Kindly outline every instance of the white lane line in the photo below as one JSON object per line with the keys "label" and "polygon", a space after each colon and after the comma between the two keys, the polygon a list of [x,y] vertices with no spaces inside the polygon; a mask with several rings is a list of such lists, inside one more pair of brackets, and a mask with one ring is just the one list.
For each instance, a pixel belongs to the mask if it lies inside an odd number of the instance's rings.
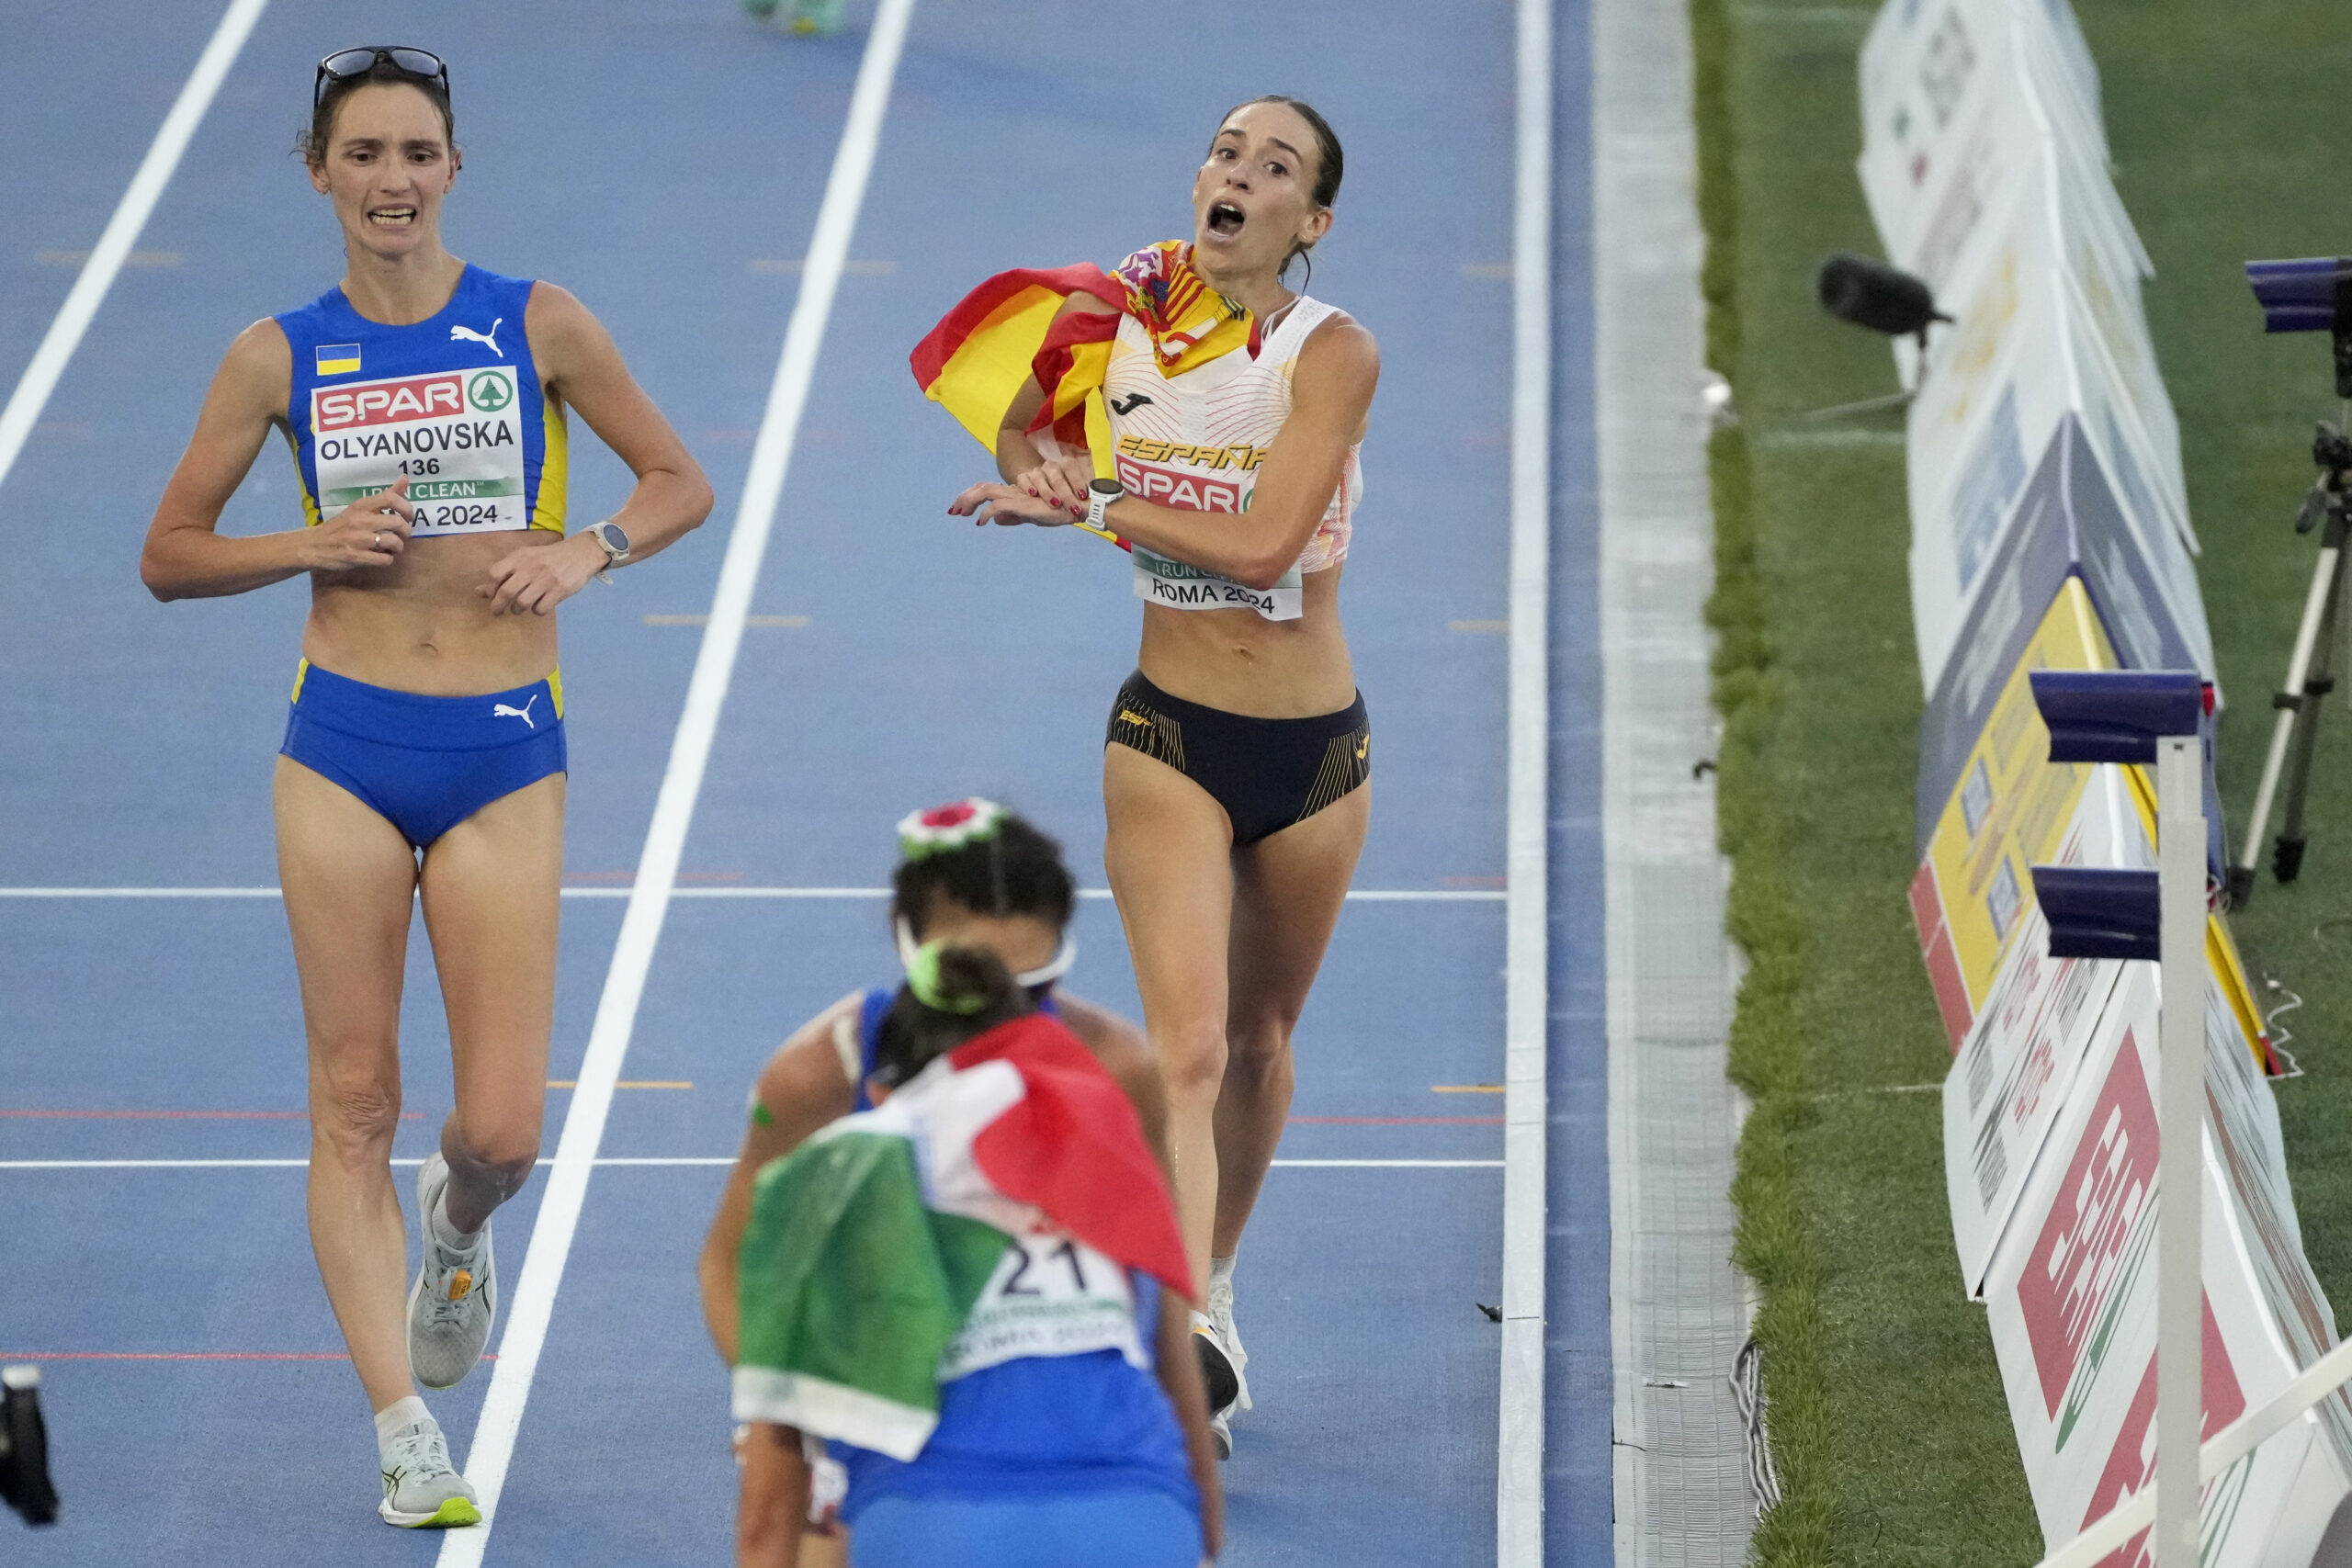
{"label": "white lane line", "polygon": [[733,1156],[608,1156],[601,1158],[596,1162],[600,1167],[729,1167],[735,1163]]}
{"label": "white lane line", "polygon": [[[0,1170],[56,1170],[240,1168],[307,1168],[308,1158],[222,1158],[219,1159],[26,1159],[0,1160]],[[401,1160],[393,1164],[421,1165],[421,1160]]]}
{"label": "white lane line", "polygon": [[[273,886],[0,886],[0,899],[137,898],[141,899],[279,898],[281,889]],[[668,896],[673,898],[825,900],[881,900],[891,897],[887,886],[673,886]],[[1430,902],[1506,902],[1509,895],[1502,889],[1352,889],[1345,896],[1350,901],[1409,903]],[[562,887],[564,898],[626,899],[632,896],[633,886],[587,886]],[[1109,900],[1113,896],[1108,888],[1080,888],[1080,899]]]}
{"label": "white lane line", "polygon": [[1275,1168],[1503,1168],[1507,1163],[1501,1159],[1430,1159],[1399,1158],[1384,1159],[1314,1158],[1277,1158],[1272,1163]]}
{"label": "white lane line", "polygon": [[228,72],[265,8],[267,0],[232,0],[158,131],[154,140],[0,415],[0,484],[4,482],[67,365],[121,268]]}
{"label": "white lane line", "polygon": [[1507,823],[1505,1188],[1497,1504],[1498,1568],[1541,1568],[1544,1559],[1544,1354],[1548,1051],[1549,592],[1551,395],[1552,96],[1554,66],[1550,0],[1520,0],[1517,17],[1517,96],[1509,652],[1509,777]]}
{"label": "white lane line", "polygon": [[790,319],[683,710],[605,983],[525,1261],[513,1293],[497,1363],[465,1462],[465,1473],[479,1494],[483,1521],[476,1528],[445,1533],[438,1568],[475,1568],[493,1536],[500,1496],[664,916],[775,518],[831,308],[870,174],[914,0],[881,0],[859,68],[843,130],[813,229],[804,276]]}
{"label": "white lane line", "polygon": [[145,899],[203,898],[279,898],[282,891],[276,886],[25,886],[0,888],[0,897],[28,899],[131,898]]}
{"label": "white lane line", "polygon": [[[299,1158],[0,1159],[0,1170],[53,1170],[305,1168],[309,1160]],[[1506,1162],[1499,1159],[1343,1158],[1279,1158],[1272,1162],[1276,1168],[1501,1168]],[[735,1156],[600,1156],[592,1162],[597,1168],[695,1168],[732,1166]],[[390,1162],[396,1167],[416,1167],[424,1162],[419,1158],[399,1158]]]}

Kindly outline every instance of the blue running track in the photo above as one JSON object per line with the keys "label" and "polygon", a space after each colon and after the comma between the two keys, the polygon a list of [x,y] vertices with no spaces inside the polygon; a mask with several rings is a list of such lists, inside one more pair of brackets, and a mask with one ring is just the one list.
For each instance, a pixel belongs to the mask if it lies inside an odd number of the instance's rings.
{"label": "blue running track", "polygon": [[[488,1559],[502,1566],[718,1563],[730,1560],[726,1386],[693,1301],[693,1258],[758,1063],[790,1024],[894,965],[878,897],[711,896],[879,887],[910,807],[969,792],[1015,804],[1102,886],[1099,753],[1110,696],[1133,661],[1138,613],[1125,561],[1078,535],[974,530],[943,510],[988,463],[953,423],[920,400],[905,353],[984,274],[1012,265],[1114,259],[1185,231],[1196,160],[1227,105],[1264,90],[1321,107],[1346,141],[1348,176],[1313,291],[1365,321],[1385,358],[1344,604],[1378,738],[1377,806],[1358,887],[1299,1033],[1296,1121],[1283,1159],[1470,1163],[1287,1167],[1271,1180],[1238,1273],[1257,1409],[1238,1421],[1226,1562],[1475,1565],[1493,1559],[1498,1329],[1513,20],[1506,6],[1216,0],[1179,9],[920,0],[629,1055],[522,1424]],[[153,603],[136,576],[138,543],[220,354],[251,320],[312,298],[341,270],[332,218],[291,155],[314,61],[352,41],[414,40],[448,55],[467,166],[445,219],[451,248],[572,288],[607,324],[719,493],[711,524],[564,613],[572,800],[555,1074],[580,1063],[701,634],[872,11],[855,4],[842,37],[801,40],[749,22],[729,0],[274,0],[181,163],[0,493],[0,1359],[40,1359],[65,1522],[39,1536],[0,1519],[0,1559],[50,1565],[424,1563],[438,1540],[380,1525],[370,1434],[302,1230],[301,1018],[275,882],[267,784],[307,598],[296,584],[223,602]],[[1611,1559],[1597,657],[1593,613],[1586,90],[1580,6],[1563,6],[1558,98],[1549,1536],[1554,1564]],[[14,386],[220,16],[211,3],[26,8],[11,24],[11,91],[0,96],[0,390]],[[405,1017],[407,1119],[399,1156],[421,1157],[450,1099],[445,1024],[420,924]],[[1136,1010],[1115,913],[1083,905],[1073,988]],[[273,442],[222,525],[288,527],[300,516],[291,467]],[[625,492],[625,470],[591,440],[575,443],[575,520],[603,515]],[[488,1373],[430,1401],[462,1454]],[[537,1211],[537,1181],[499,1219],[510,1281]]]}

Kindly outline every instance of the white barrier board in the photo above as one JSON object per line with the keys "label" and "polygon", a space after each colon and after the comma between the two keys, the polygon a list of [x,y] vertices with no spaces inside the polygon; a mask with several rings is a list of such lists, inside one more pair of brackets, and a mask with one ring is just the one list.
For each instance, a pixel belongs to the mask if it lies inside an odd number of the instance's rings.
{"label": "white barrier board", "polygon": [[[1949,1201],[1965,1289],[1980,1300],[1994,1252],[2060,1111],[2124,965],[2115,960],[2054,959],[2048,955],[2048,925],[2035,900],[1962,1046],[1955,1057],[1942,1091],[1944,1148]],[[2154,866],[2154,854],[2120,768],[2100,766],[2084,791],[2054,861],[2068,865]]]}
{"label": "white barrier board", "polygon": [[[2050,1546],[2068,1540],[2152,1474],[2156,1309],[2158,1014],[2153,965],[2126,965],[1994,1260],[1985,1287],[1993,1337],[2037,1515]],[[2205,1405],[2207,1436],[2284,1387],[2317,1353],[2311,1345],[2334,1331],[2294,1237],[2278,1224],[2270,1193],[2284,1187],[2265,1084],[2225,1000],[2207,1008],[2208,1115],[2204,1168]],[[2274,1562],[2273,1544],[2303,1540],[2305,1556],[2352,1480],[2352,1431],[2339,1408],[2287,1428],[2207,1489],[2207,1568]],[[2316,1442],[2325,1463],[2314,1471],[2304,1450]]]}

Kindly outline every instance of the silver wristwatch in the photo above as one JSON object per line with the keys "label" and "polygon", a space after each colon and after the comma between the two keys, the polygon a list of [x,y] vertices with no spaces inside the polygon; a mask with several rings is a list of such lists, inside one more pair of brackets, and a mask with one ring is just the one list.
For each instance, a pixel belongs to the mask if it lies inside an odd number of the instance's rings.
{"label": "silver wristwatch", "polygon": [[607,519],[590,525],[582,531],[595,540],[606,554],[605,567],[596,573],[597,580],[608,583],[612,581],[611,570],[628,562],[630,558],[630,546],[626,531]]}

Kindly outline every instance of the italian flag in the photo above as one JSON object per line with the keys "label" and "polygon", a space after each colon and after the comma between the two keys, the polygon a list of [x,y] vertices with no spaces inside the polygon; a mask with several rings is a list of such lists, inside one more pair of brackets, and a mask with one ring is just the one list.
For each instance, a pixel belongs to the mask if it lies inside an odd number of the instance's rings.
{"label": "italian flag", "polygon": [[1016,1235],[1061,1232],[1191,1299],[1194,1294],[1167,1185],[1125,1092],[1058,1021],[1035,1013],[989,1031],[926,1068],[876,1110],[842,1118],[756,1176],[752,1216],[741,1248],[739,1360],[732,1378],[735,1419],[778,1423],[909,1461],[920,1453],[938,1422],[940,1359]]}

